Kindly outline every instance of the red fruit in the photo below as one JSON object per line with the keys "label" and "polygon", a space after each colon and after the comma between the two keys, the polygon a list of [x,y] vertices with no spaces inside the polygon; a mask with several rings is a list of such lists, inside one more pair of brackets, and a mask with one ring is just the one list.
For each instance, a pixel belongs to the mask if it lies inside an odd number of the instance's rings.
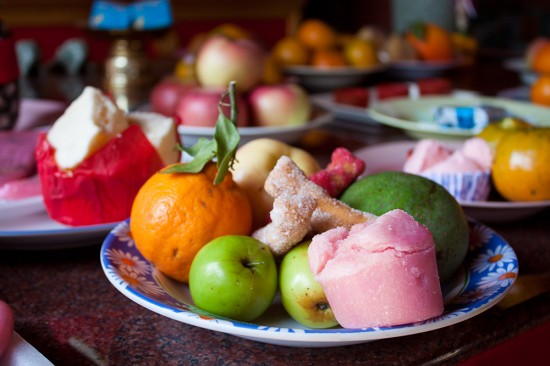
{"label": "red fruit", "polygon": [[341,147],[334,150],[331,156],[331,161],[326,168],[315,173],[308,178],[318,185],[324,188],[331,197],[339,197],[345,189],[359,177],[365,169],[365,165],[364,161],[356,157],[348,150],[345,148]]}

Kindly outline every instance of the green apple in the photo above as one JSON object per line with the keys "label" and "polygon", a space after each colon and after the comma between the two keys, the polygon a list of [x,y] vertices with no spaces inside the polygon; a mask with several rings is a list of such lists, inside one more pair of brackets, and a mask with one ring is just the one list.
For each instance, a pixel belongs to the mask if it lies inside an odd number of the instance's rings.
{"label": "green apple", "polygon": [[309,268],[308,259],[308,248],[311,241],[306,241],[301,243],[294,247],[284,256],[280,266],[280,272],[279,285],[282,303],[285,309],[292,318],[304,326],[311,328],[329,328],[338,325],[336,320],[323,290],[320,284],[315,279]]}
{"label": "green apple", "polygon": [[242,321],[251,321],[263,314],[271,304],[275,296],[277,289],[278,272],[274,257],[269,247],[263,243],[249,236],[227,235],[212,240],[199,251],[195,257],[190,268],[189,285],[191,296],[196,306],[201,309],[219,316]]}

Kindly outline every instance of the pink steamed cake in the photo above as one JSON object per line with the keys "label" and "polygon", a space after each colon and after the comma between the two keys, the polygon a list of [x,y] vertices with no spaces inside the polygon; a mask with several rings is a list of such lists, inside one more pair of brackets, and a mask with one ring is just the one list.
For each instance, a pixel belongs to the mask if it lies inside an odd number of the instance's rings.
{"label": "pink steamed cake", "polygon": [[338,322],[343,328],[362,328],[380,326],[389,326],[417,322],[441,315],[443,311],[443,300],[437,268],[434,242],[430,231],[403,210],[395,209],[381,216],[373,223],[357,224],[349,230],[345,228],[336,228],[313,237],[308,253],[310,270],[322,287]]}
{"label": "pink steamed cake", "polygon": [[490,177],[493,154],[488,143],[479,137],[474,137],[465,141],[461,147],[453,151],[437,140],[427,139],[420,140],[415,146],[403,167],[404,172],[423,176],[445,187],[456,199],[464,201],[478,201],[487,199],[490,191]]}

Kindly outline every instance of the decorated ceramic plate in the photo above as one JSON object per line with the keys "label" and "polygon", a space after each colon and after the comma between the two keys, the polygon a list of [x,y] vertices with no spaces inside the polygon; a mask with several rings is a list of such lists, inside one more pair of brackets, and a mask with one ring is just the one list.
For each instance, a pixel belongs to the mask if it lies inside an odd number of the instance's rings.
{"label": "decorated ceramic plate", "polygon": [[525,85],[517,87],[504,89],[500,91],[497,93],[497,97],[504,98],[512,99],[513,100],[526,101],[530,101],[531,96],[530,95],[530,86],[526,86]]}
{"label": "decorated ceramic plate", "polygon": [[[263,127],[243,127],[239,128],[240,140],[240,144],[244,144],[254,139],[261,138],[271,138],[290,143],[295,143],[309,131],[322,126],[330,122],[333,118],[331,113],[324,111],[315,111],[316,115],[312,120],[305,124],[300,126]],[[215,127],[205,127],[187,126],[179,125],[178,131],[181,141],[184,146],[191,146],[200,138],[212,138],[215,130]]]}
{"label": "decorated ceramic plate", "polygon": [[[529,201],[521,202],[499,201],[485,201],[459,202],[467,215],[483,222],[506,222],[519,220],[533,215],[549,207],[550,207],[550,200],[543,201]],[[407,154],[415,145],[417,141],[399,141],[374,145],[354,151],[354,154],[366,162],[366,168],[364,175],[373,174],[379,172],[391,170],[402,170]],[[450,141],[445,144],[452,148],[457,148],[462,142]]]}
{"label": "decorated ceramic plate", "polygon": [[416,61],[413,60],[409,61],[402,61],[392,62],[389,67],[388,72],[391,76],[402,79],[411,80],[440,76],[446,72],[457,67],[460,63],[457,61],[446,61],[436,62]]}
{"label": "decorated ceramic plate", "polygon": [[508,99],[476,96],[448,97],[434,96],[425,96],[417,99],[403,98],[395,98],[377,103],[369,108],[367,112],[370,118],[380,123],[401,129],[413,138],[430,138],[463,139],[474,136],[475,131],[471,129],[445,127],[433,122],[434,109],[441,106],[487,106],[505,110],[508,115],[523,119],[533,124],[540,125],[547,124],[550,119],[550,108],[525,102],[516,101]]}
{"label": "decorated ceramic plate", "polygon": [[297,78],[296,82],[311,91],[316,92],[326,91],[344,87],[357,86],[362,84],[369,80],[369,78],[382,72],[388,67],[384,64],[380,64],[372,67],[338,67],[326,69],[309,66],[291,66],[284,69],[285,74]]}
{"label": "decorated ceramic plate", "polygon": [[485,311],[493,306],[506,295],[518,275],[518,261],[515,253],[505,240],[491,229],[479,223],[471,223],[472,237],[467,258],[458,273],[443,286],[445,305],[444,313],[439,317],[416,323],[397,326],[354,329],[333,328],[329,329],[311,329],[305,328],[289,318],[277,298],[266,313],[252,323],[235,321],[204,312],[194,306],[187,285],[169,279],[154,268],[138,251],[129,232],[129,221],[124,221],[117,225],[106,238],[102,246],[100,254],[101,264],[105,274],[114,287],[131,300],[152,311],[172,319],[195,326],[261,342],[296,347],[333,347],[367,342],[380,339],[403,336],[425,332],[449,326],[469,319]]}
{"label": "decorated ceramic plate", "polygon": [[[338,117],[364,123],[373,124],[371,123],[379,124],[371,118],[366,107],[362,107],[341,103],[334,102],[334,93],[328,92],[326,93],[318,93],[311,96],[311,99],[314,104],[319,106],[334,113],[335,117]],[[455,90],[449,95],[458,98],[474,97],[478,95],[476,92],[465,90]]]}
{"label": "decorated ceramic plate", "polygon": [[520,79],[524,85],[530,85],[534,83],[538,78],[538,74],[529,68],[526,62],[524,56],[519,58],[515,58],[504,61],[504,67],[509,70],[513,71],[519,74]]}
{"label": "decorated ceramic plate", "polygon": [[67,226],[52,220],[44,209],[40,212],[28,215],[23,218],[15,218],[7,220],[0,220],[0,249],[23,250],[43,250],[62,249],[86,246],[101,243],[106,236],[116,224],[106,224],[75,227]]}

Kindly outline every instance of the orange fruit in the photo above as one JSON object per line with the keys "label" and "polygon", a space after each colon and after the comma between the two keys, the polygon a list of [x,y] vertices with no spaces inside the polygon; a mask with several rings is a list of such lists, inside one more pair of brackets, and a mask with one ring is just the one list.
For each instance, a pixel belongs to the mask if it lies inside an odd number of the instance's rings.
{"label": "orange fruit", "polygon": [[271,55],[266,58],[264,65],[263,79],[262,77],[263,83],[270,85],[277,84],[281,82],[283,78],[283,73],[281,69],[281,65],[276,61],[275,56]]}
{"label": "orange fruit", "polygon": [[180,58],[177,62],[174,68],[174,74],[179,80],[186,81],[191,81],[195,80],[194,67],[195,65],[194,60],[194,56],[191,54],[187,54]]}
{"label": "orange fruit", "polygon": [[350,65],[361,67],[367,67],[375,65],[378,63],[378,59],[375,47],[370,41],[362,40],[357,38],[347,41],[344,46],[344,54],[347,61]]}
{"label": "orange fruit", "polygon": [[337,43],[338,39],[337,34],[331,26],[321,20],[313,19],[309,19],[304,21],[298,26],[297,35],[299,41],[307,47],[314,50],[328,49],[334,47]]}
{"label": "orange fruit", "polygon": [[497,147],[495,158],[492,168],[492,177],[496,189],[505,199],[513,201],[534,201],[550,199],[550,158],[550,128],[540,128],[521,129],[505,134],[500,141]]}
{"label": "orange fruit", "polygon": [[476,54],[478,50],[478,45],[477,40],[473,37],[463,33],[454,32],[451,36],[452,44],[453,49],[455,49],[457,53],[466,64],[472,64],[475,60]]}
{"label": "orange fruit", "polygon": [[154,175],[142,186],[133,203],[130,220],[131,234],[140,253],[162,273],[178,281],[187,282],[191,264],[197,252],[206,244],[215,238],[225,235],[249,235],[252,227],[252,209],[247,197],[235,183],[229,172],[219,185],[212,184],[218,168],[211,162],[199,173],[178,173],[166,174],[159,172]]}
{"label": "orange fruit", "polygon": [[530,86],[530,98],[533,103],[550,106],[550,75],[543,74]]}
{"label": "orange fruit", "polygon": [[342,52],[336,49],[327,49],[323,50],[314,51],[311,62],[311,66],[319,68],[330,68],[347,66],[347,62]]}
{"label": "orange fruit", "polygon": [[229,38],[236,39],[253,39],[254,37],[250,32],[243,28],[239,26],[232,23],[224,23],[212,29],[209,33],[211,35],[219,34],[224,35]]}
{"label": "orange fruit", "polygon": [[415,23],[405,32],[405,37],[423,61],[447,61],[453,59],[453,52],[452,39],[449,32],[435,24],[434,23]]}
{"label": "orange fruit", "polygon": [[517,130],[522,129],[532,128],[533,126],[529,123],[523,120],[513,117],[506,117],[501,120],[496,122],[489,123],[477,136],[482,138],[487,141],[490,146],[494,154],[500,141],[505,134],[513,132]]}
{"label": "orange fruit", "polygon": [[535,51],[532,59],[532,69],[537,72],[542,73],[550,73],[550,42],[541,43]]}
{"label": "orange fruit", "polygon": [[550,45],[550,38],[543,36],[539,36],[534,39],[530,41],[525,51],[524,56],[527,67],[532,69],[535,56],[536,56],[540,49],[546,45]]}
{"label": "orange fruit", "polygon": [[272,55],[274,59],[280,64],[284,66],[300,65],[304,65],[308,63],[309,59],[309,50],[301,43],[296,39],[291,37],[287,37],[278,41],[274,46],[272,50]]}

